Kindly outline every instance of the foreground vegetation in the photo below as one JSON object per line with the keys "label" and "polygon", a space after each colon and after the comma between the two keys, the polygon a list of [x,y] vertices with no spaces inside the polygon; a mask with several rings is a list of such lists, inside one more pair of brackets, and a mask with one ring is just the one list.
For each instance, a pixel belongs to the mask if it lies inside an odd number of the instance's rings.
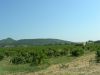
{"label": "foreground vegetation", "polygon": [[100,61],[100,44],[88,43],[85,45],[84,45],[81,43],[77,44],[73,44],[65,45],[53,45],[39,46],[35,46],[21,47],[17,47],[3,48],[5,47],[0,48],[0,74],[8,73],[25,72],[34,72],[45,69],[46,68],[51,65],[56,64],[62,64],[70,62],[74,59],[79,57],[85,54],[92,53],[90,52],[95,52],[96,54],[96,58],[95,56],[96,63],[99,63]]}

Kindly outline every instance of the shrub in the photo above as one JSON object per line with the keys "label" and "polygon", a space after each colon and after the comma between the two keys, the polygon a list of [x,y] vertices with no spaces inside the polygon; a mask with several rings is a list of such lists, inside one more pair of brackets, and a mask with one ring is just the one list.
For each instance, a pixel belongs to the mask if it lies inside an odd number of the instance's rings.
{"label": "shrub", "polygon": [[19,56],[14,56],[13,58],[12,56],[11,62],[14,64],[20,64],[25,63],[25,59],[23,57]]}
{"label": "shrub", "polygon": [[43,50],[43,54],[44,54],[48,57],[53,57],[55,52],[55,50],[50,48],[49,48],[45,50]]}
{"label": "shrub", "polygon": [[82,49],[75,49],[77,50],[72,50],[71,55],[76,57],[84,54],[84,50]]}
{"label": "shrub", "polygon": [[97,50],[96,53],[96,62],[99,63],[100,63],[100,50]]}
{"label": "shrub", "polygon": [[43,63],[46,58],[47,58],[45,54],[44,55],[43,51],[36,51],[38,52],[34,52],[32,58],[32,63],[31,64],[39,65],[39,64]]}
{"label": "shrub", "polygon": [[3,54],[0,54],[0,61],[3,60],[4,56]]}

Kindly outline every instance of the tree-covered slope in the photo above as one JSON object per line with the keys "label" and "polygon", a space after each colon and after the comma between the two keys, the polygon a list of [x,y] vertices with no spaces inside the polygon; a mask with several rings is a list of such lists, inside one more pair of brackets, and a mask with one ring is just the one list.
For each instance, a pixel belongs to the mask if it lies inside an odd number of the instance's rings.
{"label": "tree-covered slope", "polygon": [[15,46],[28,45],[28,46],[31,45],[48,45],[61,44],[70,44],[71,42],[70,41],[66,41],[57,39],[27,39],[15,40],[11,38],[7,38],[7,39],[0,40],[0,46],[6,46],[10,45],[11,46]]}

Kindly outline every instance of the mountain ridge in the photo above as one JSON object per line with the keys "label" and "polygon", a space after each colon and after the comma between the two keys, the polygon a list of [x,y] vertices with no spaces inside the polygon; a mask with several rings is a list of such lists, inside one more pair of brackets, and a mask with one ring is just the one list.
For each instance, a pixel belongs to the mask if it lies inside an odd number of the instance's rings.
{"label": "mountain ridge", "polygon": [[67,41],[59,39],[45,38],[31,39],[25,39],[15,40],[11,38],[8,38],[0,40],[0,46],[6,46],[11,45],[15,46],[22,45],[47,45],[60,44],[68,44],[73,43],[71,41]]}

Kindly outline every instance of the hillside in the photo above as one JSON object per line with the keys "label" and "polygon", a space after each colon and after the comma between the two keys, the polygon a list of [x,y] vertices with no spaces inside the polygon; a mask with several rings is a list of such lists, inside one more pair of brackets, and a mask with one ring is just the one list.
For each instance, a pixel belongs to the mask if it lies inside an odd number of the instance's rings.
{"label": "hillside", "polygon": [[9,47],[10,45],[10,47],[15,46],[23,46],[26,45],[24,46],[35,45],[47,45],[60,44],[69,44],[73,42],[67,41],[66,41],[58,39],[27,39],[15,40],[11,38],[7,38],[7,39],[0,40],[0,46],[3,47],[1,46],[5,47],[5,46]]}

